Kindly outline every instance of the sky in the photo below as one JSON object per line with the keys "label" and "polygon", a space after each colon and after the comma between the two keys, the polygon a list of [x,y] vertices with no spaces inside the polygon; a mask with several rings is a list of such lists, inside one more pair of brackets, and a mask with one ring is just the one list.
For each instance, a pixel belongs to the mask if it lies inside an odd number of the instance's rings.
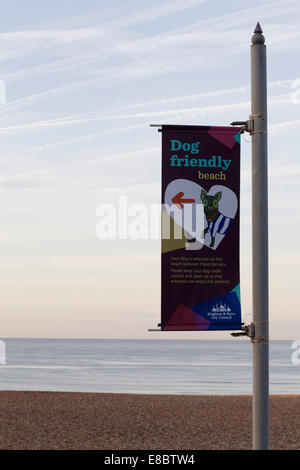
{"label": "sky", "polygon": [[[98,240],[96,233],[99,205],[106,203],[118,205],[119,196],[127,197],[130,203],[158,204],[160,200],[161,136],[149,123],[205,125],[228,125],[235,120],[247,120],[250,113],[250,41],[256,22],[260,21],[266,40],[268,57],[270,293],[270,326],[272,339],[300,339],[299,295],[300,171],[298,139],[300,127],[300,0],[263,1],[227,0],[122,0],[103,1],[54,0],[48,3],[35,0],[1,1],[0,34],[0,79],[6,90],[6,102],[2,91],[0,110],[0,204],[1,216],[0,247],[1,252],[0,281],[1,337],[78,338],[158,338],[230,339],[229,332],[147,332],[160,321],[160,240]],[[241,183],[241,296],[244,322],[251,323],[251,137],[243,135],[241,144],[242,158]]]}

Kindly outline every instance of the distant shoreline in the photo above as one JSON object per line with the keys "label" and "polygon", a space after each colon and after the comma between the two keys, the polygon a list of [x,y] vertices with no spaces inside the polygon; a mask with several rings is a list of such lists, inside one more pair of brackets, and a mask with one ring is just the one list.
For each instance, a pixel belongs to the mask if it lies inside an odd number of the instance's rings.
{"label": "distant shoreline", "polygon": [[[158,450],[203,449],[251,449],[251,395],[158,395],[74,392],[4,391],[0,391],[0,449],[88,449],[123,450],[146,449]],[[286,394],[270,396],[270,449],[300,449],[300,395]]]}

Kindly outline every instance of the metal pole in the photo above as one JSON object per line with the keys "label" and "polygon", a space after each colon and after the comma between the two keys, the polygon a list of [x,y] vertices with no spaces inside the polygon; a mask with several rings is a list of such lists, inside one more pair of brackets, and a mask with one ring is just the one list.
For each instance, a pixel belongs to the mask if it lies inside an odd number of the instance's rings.
{"label": "metal pole", "polygon": [[253,344],[253,450],[264,450],[268,448],[269,404],[269,334],[268,279],[268,182],[267,159],[267,88],[266,65],[266,52],[265,39],[262,34],[262,30],[258,22],[252,37],[251,56],[251,96],[252,146],[252,243],[253,251],[252,260],[253,282],[253,321],[255,329],[255,335],[252,340]]}

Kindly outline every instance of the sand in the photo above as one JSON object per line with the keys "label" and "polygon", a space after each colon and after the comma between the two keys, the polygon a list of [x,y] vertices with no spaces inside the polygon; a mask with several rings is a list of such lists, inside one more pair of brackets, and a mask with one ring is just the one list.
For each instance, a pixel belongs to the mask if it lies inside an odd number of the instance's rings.
{"label": "sand", "polygon": [[[145,449],[157,450],[206,449],[251,449],[251,396],[158,395],[109,394],[93,393],[0,391],[0,449],[87,449],[124,450]],[[275,395],[270,398],[270,449],[300,449],[300,395]]]}

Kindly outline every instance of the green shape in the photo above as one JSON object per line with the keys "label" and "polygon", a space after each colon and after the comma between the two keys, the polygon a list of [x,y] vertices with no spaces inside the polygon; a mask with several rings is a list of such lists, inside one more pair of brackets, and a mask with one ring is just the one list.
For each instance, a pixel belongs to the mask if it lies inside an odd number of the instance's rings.
{"label": "green shape", "polygon": [[240,284],[237,284],[232,290],[231,292],[233,293],[237,293],[236,294],[238,298],[240,303],[241,303],[240,292]]}
{"label": "green shape", "polygon": [[[174,219],[168,214],[166,210],[162,210],[162,220],[161,218],[162,226],[162,234],[165,233],[170,236],[167,238],[161,238],[161,249],[162,253],[166,253],[180,249],[185,248],[187,242],[187,238],[186,238],[184,229],[174,221]],[[177,234],[178,238],[174,235]]]}
{"label": "green shape", "polygon": [[240,134],[241,136],[240,132],[240,130],[235,136],[234,134],[234,138],[240,145]]}

